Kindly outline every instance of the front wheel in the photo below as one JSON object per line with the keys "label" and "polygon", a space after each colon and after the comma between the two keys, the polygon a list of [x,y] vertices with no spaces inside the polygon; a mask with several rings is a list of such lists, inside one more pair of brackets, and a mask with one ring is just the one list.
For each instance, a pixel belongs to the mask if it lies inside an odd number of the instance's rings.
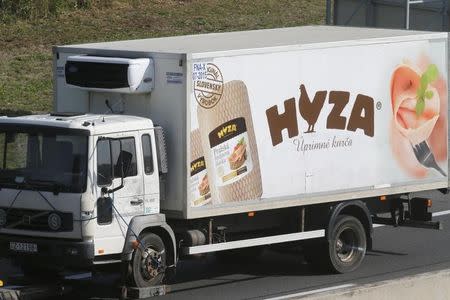
{"label": "front wheel", "polygon": [[352,216],[346,215],[340,215],[337,219],[333,227],[329,229],[328,255],[329,259],[328,263],[332,270],[338,273],[348,273],[358,268],[364,259],[367,247],[367,242],[364,227],[358,219]]}
{"label": "front wheel", "polygon": [[147,233],[141,238],[139,247],[134,251],[133,258],[131,263],[132,267],[132,276],[134,285],[139,288],[149,287],[158,285],[162,282],[166,268],[166,253],[164,243],[160,237],[152,233]]}

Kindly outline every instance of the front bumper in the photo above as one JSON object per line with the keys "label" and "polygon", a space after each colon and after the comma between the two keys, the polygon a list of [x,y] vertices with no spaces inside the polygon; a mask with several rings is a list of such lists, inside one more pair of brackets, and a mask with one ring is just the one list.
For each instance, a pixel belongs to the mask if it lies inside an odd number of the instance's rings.
{"label": "front bumper", "polygon": [[[7,235],[0,235],[0,256],[11,258],[20,264],[23,263],[46,266],[52,266],[55,268],[74,268],[76,269],[90,267],[93,263],[95,254],[93,241],[65,240],[46,238],[40,238],[23,236]],[[37,245],[37,252],[32,253],[21,251],[14,251],[10,249],[11,242],[14,243],[25,243]]]}

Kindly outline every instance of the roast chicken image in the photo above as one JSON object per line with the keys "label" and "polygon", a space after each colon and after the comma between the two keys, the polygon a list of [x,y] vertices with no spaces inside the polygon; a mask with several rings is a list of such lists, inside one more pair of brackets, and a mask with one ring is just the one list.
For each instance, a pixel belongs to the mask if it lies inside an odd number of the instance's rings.
{"label": "roast chicken image", "polygon": [[208,177],[206,174],[202,179],[198,187],[199,192],[200,196],[204,196],[208,194],[210,192],[210,188],[209,184]]}
{"label": "roast chicken image", "polygon": [[447,113],[446,100],[447,94],[445,82],[440,74],[436,65],[423,62],[419,64],[404,63],[397,66],[393,72],[391,77],[390,92],[393,115],[391,130],[391,145],[394,156],[404,170],[412,176],[418,178],[424,177],[433,169],[446,176],[445,172],[439,165],[439,161],[446,161],[446,142],[447,130],[446,125]]}
{"label": "roast chicken image", "polygon": [[300,94],[299,105],[300,113],[304,120],[306,120],[308,124],[308,130],[304,133],[310,133],[315,132],[314,126],[318,119],[320,110],[323,107],[326,96],[326,92],[320,91],[315,94],[314,99],[310,102],[305,86],[301,83],[300,90]]}
{"label": "roast chicken image", "polygon": [[242,138],[239,142],[234,148],[232,153],[228,158],[229,163],[230,167],[231,170],[235,170],[242,166],[247,158],[246,148],[246,144],[244,138]]}
{"label": "roast chicken image", "polygon": [[[391,96],[394,118],[394,123],[397,129],[414,145],[418,144],[428,139],[439,117],[440,107],[440,101],[438,92],[430,83],[435,80],[436,75],[430,73],[437,73],[437,70],[429,72],[431,75],[429,79],[421,79],[420,70],[415,70],[412,66],[404,65],[400,65],[394,72],[391,85]],[[430,67],[429,70],[435,69]]]}

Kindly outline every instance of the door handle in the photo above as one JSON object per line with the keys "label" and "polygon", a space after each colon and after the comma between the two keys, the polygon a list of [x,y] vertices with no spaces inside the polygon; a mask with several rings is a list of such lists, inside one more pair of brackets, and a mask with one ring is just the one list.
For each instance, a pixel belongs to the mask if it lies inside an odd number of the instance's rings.
{"label": "door handle", "polygon": [[130,203],[132,205],[142,205],[144,203],[143,199],[139,199],[141,198],[135,200],[131,200]]}

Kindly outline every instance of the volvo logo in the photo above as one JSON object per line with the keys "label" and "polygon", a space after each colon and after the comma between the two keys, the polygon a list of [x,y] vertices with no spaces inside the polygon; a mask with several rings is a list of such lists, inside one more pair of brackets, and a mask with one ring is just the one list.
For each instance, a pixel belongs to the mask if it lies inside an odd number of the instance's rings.
{"label": "volvo logo", "polygon": [[54,213],[51,213],[48,217],[48,225],[50,228],[51,229],[55,231],[60,229],[62,224],[62,222],[61,218],[58,214]]}

